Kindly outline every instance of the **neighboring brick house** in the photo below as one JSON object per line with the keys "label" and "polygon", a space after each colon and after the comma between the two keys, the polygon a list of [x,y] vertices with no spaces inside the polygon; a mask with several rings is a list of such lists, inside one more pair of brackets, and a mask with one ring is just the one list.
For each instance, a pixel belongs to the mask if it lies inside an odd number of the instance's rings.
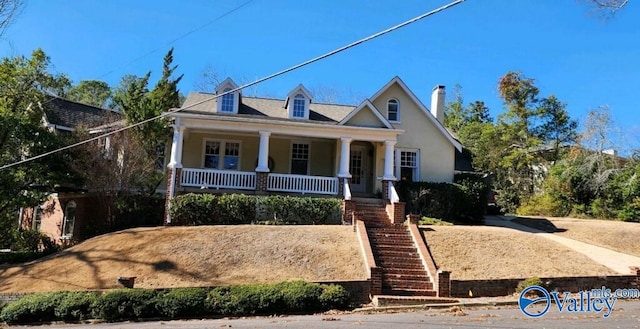
{"label": "neighboring brick house", "polygon": [[[48,235],[55,241],[61,244],[65,244],[77,235],[79,227],[101,222],[105,220],[104,216],[98,211],[99,199],[93,194],[79,186],[46,187],[56,192],[50,194],[45,202],[30,208],[25,208],[20,211],[19,220],[21,228],[31,228],[39,230]],[[113,127],[120,127],[124,122],[122,114],[113,110],[100,108],[75,102],[54,96],[51,96],[41,105],[44,111],[44,115],[42,119],[43,125],[58,134],[72,134],[80,125],[88,130],[89,134],[95,134],[104,132]],[[109,141],[105,139],[105,145],[108,145]]]}
{"label": "neighboring brick house", "polygon": [[451,182],[454,176],[456,151],[461,151],[461,144],[444,128],[445,92],[444,85],[433,88],[430,110],[425,106],[399,77],[394,77],[376,93],[356,106],[314,103],[310,92],[302,85],[293,88],[284,100],[242,96],[240,91],[228,93],[238,87],[231,79],[226,79],[216,89],[216,94],[190,93],[180,110],[167,113],[174,121],[174,132],[168,169],[167,206],[176,194],[191,191],[213,193],[241,191],[245,193],[290,193],[310,195],[326,195],[349,199],[351,195],[372,197],[381,192],[382,198],[392,203],[398,202],[393,184],[397,179],[420,181]]}

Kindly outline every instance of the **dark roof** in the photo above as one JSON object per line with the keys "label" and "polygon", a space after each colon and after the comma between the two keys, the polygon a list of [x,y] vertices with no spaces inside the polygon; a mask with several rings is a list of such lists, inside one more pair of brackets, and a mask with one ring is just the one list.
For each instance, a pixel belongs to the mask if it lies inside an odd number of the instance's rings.
{"label": "dark roof", "polygon": [[82,125],[91,128],[109,123],[123,118],[122,114],[113,110],[105,109],[75,102],[54,96],[50,96],[43,105],[47,121],[51,124],[71,128],[75,128]]}
{"label": "dark roof", "polygon": [[472,161],[472,156],[470,152],[466,149],[464,147],[462,152],[456,150],[455,155],[455,171],[462,172],[475,172],[475,169],[473,168]]}
{"label": "dark roof", "polygon": [[[280,99],[273,99],[257,97],[252,97],[240,96],[241,102],[238,111],[238,115],[257,116],[267,119],[282,120],[286,121],[290,120],[287,110],[284,106],[286,100]],[[309,121],[313,121],[317,123],[329,123],[336,124],[354,110],[356,106],[347,105],[316,103],[311,102],[309,110]],[[181,112],[187,113],[210,114],[217,115],[217,101],[214,94],[196,92],[188,95],[183,105]],[[290,121],[298,121],[300,120],[294,119]]]}

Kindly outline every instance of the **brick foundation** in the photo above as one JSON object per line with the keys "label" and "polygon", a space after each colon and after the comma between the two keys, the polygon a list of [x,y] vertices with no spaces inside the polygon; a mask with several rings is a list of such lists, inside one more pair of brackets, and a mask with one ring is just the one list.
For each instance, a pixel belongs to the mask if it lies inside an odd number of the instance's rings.
{"label": "brick foundation", "polygon": [[256,172],[256,194],[265,194],[267,193],[268,179],[268,172]]}
{"label": "brick foundation", "polygon": [[414,225],[418,223],[421,217],[417,214],[408,214],[407,216],[406,214],[406,219],[410,224],[414,224]]}
{"label": "brick foundation", "polygon": [[437,285],[437,291],[438,297],[450,297],[452,296],[451,287],[450,272],[448,271],[438,271],[437,276],[438,276]]}
{"label": "brick foundation", "polygon": [[384,201],[388,201],[389,199],[389,192],[388,183],[391,181],[387,180],[382,180],[382,198]]}
{"label": "brick foundation", "polygon": [[177,195],[178,191],[181,187],[181,176],[182,168],[167,168],[167,185],[165,197],[165,211],[163,223],[165,225],[170,225],[169,220],[169,208],[171,199],[176,195],[170,195],[171,191],[170,187],[172,183],[171,178],[172,180],[172,173],[175,169],[175,179],[173,183],[175,187],[173,193]]}
{"label": "brick foundation", "polygon": [[405,219],[405,202],[391,203],[387,201],[386,206],[386,211],[391,223],[395,224],[399,224],[404,223]]}
{"label": "brick foundation", "polygon": [[351,225],[351,224],[355,224],[353,222],[353,218],[352,213],[356,211],[357,209],[356,202],[351,200],[343,200],[342,205],[343,214],[342,212],[343,223]]}
{"label": "brick foundation", "polygon": [[373,295],[378,295],[382,294],[382,287],[383,273],[382,268],[378,267],[372,267],[371,270],[371,279],[370,294]]}

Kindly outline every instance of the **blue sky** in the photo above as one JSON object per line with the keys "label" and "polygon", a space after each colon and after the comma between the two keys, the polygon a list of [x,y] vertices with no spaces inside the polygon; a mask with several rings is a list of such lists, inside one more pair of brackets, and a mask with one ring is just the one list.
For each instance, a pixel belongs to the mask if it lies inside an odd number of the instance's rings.
{"label": "blue sky", "polygon": [[[300,82],[311,89],[330,87],[341,92],[347,98],[370,96],[394,76],[399,75],[426,105],[430,103],[430,90],[437,84],[447,85],[451,101],[453,85],[461,84],[466,102],[483,99],[489,106],[494,116],[503,111],[496,87],[498,78],[510,70],[516,70],[536,80],[542,96],[553,94],[566,103],[572,118],[582,120],[590,109],[603,105],[609,106],[617,125],[634,137],[627,142],[639,143],[640,117],[637,113],[640,82],[640,4],[634,0],[613,18],[605,21],[581,0],[468,0],[460,5],[358,47],[258,86],[256,91],[274,97],[283,97]],[[143,74],[151,70],[153,79],[159,76],[163,56],[171,46],[175,47],[175,62],[184,78],[180,85],[182,93],[193,91],[203,72],[210,66],[223,76],[231,76],[237,81],[249,81],[272,73],[324,53],[449,2],[440,0],[301,1],[285,0],[201,0],[176,1],[162,0],[29,0],[24,10],[0,41],[0,53],[4,56],[26,55],[39,46],[50,56],[57,72],[68,74],[72,80],[99,79],[115,85],[124,74]],[[216,18],[238,7],[242,7],[222,18]]]}

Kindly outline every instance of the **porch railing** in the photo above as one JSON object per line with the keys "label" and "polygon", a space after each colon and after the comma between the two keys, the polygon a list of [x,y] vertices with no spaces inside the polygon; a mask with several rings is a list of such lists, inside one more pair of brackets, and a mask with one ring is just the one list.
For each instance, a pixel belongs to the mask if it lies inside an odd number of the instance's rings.
{"label": "porch railing", "polygon": [[388,183],[388,197],[390,202],[393,203],[397,203],[400,201],[396,190],[392,182],[390,180]]}
{"label": "porch railing", "polygon": [[293,192],[305,194],[316,194],[337,195],[339,182],[337,177],[310,176],[289,174],[272,174],[268,174],[267,189],[269,191],[284,192]]}
{"label": "porch railing", "polygon": [[224,188],[225,189],[252,190],[256,189],[256,172],[248,172],[225,170],[183,168],[181,178],[181,186],[186,187],[192,187],[216,189]]}

